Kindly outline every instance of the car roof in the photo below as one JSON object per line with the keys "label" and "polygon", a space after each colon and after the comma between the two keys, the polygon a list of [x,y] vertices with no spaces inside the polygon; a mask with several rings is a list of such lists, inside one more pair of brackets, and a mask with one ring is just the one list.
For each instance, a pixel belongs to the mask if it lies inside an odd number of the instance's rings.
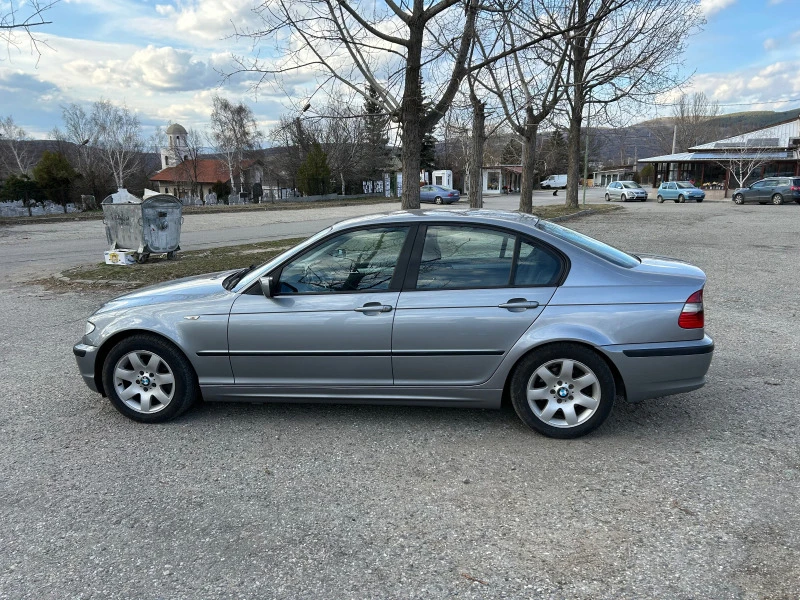
{"label": "car roof", "polygon": [[411,209],[358,217],[342,221],[333,226],[333,231],[349,228],[354,226],[373,225],[379,225],[385,223],[413,223],[425,221],[429,221],[506,226],[527,228],[535,226],[540,220],[538,216],[515,212],[487,209],[457,209],[453,210],[421,209]]}

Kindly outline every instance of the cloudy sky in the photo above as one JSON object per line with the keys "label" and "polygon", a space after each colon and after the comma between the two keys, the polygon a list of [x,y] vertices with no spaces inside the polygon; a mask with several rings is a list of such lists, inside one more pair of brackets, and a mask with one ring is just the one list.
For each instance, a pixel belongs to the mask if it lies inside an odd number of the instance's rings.
{"label": "cloudy sky", "polygon": [[[105,97],[135,110],[147,130],[174,120],[188,126],[206,126],[213,93],[248,102],[265,127],[305,102],[305,98],[287,98],[286,92],[264,88],[255,97],[244,79],[222,80],[219,72],[230,71],[230,53],[248,54],[251,50],[247,44],[233,39],[234,25],[242,28],[254,22],[251,10],[256,0],[62,0],[45,15],[53,24],[39,30],[48,46],[40,46],[41,56],[32,55],[27,45],[0,54],[0,117],[10,115],[34,137],[45,137],[52,128],[61,124],[61,105],[73,102],[89,102]],[[750,110],[785,110],[800,107],[800,0],[700,0],[708,22],[703,32],[691,39],[685,61],[688,70],[695,73],[688,91],[702,91],[722,105],[723,113]],[[0,0],[0,14],[7,12],[8,0]]]}

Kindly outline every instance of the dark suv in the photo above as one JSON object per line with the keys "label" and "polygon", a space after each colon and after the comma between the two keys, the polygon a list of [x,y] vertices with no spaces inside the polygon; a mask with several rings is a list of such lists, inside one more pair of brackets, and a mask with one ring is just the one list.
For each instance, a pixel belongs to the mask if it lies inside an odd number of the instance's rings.
{"label": "dark suv", "polygon": [[747,202],[757,202],[761,204],[771,203],[777,205],[783,204],[786,200],[793,200],[800,205],[800,177],[770,177],[758,181],[746,188],[740,188],[735,191],[733,195],[733,200],[735,204],[743,204]]}

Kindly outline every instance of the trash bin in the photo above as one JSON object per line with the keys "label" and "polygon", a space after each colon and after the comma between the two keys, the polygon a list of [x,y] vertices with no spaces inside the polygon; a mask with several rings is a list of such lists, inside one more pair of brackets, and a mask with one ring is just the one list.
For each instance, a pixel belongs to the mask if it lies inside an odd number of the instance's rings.
{"label": "trash bin", "polygon": [[167,259],[172,260],[179,249],[182,215],[182,203],[174,196],[166,194],[155,194],[143,200],[129,193],[125,190],[121,190],[109,196],[102,203],[105,228],[110,250],[128,249],[137,252],[136,260],[141,263],[145,262],[152,253],[166,253]]}

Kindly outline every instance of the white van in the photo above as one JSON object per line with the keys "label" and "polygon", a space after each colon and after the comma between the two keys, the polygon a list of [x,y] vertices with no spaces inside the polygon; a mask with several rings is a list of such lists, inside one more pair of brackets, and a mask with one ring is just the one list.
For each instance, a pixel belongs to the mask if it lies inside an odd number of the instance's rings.
{"label": "white van", "polygon": [[557,175],[551,175],[546,179],[542,181],[540,185],[542,189],[547,189],[562,188],[566,189],[567,185],[567,174],[559,174]]}

